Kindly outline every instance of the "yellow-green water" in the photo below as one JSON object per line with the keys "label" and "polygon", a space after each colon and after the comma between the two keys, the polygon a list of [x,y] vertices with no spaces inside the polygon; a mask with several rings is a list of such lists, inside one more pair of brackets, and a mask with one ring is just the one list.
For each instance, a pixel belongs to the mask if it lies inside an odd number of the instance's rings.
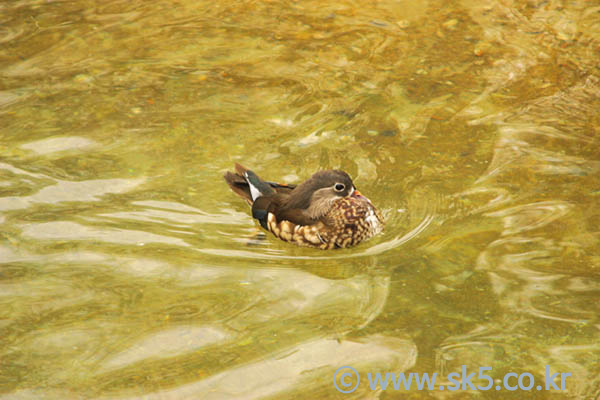
{"label": "yellow-green water", "polygon": [[[592,399],[600,395],[600,68],[600,3],[596,1],[359,1],[74,1],[23,0],[0,3],[0,399],[198,399],[477,398]],[[261,241],[246,204],[229,191],[221,176],[238,161],[270,180],[298,182],[322,168],[343,168],[387,218],[385,233],[355,248],[330,252],[297,248],[269,237]],[[507,372],[530,373],[542,383],[545,365],[570,374],[564,391],[369,391],[366,372],[458,373],[464,364],[470,373],[488,365],[496,385]],[[343,396],[332,385],[333,372],[343,365],[355,366],[363,378],[357,392]],[[436,386],[450,382],[439,376]]]}

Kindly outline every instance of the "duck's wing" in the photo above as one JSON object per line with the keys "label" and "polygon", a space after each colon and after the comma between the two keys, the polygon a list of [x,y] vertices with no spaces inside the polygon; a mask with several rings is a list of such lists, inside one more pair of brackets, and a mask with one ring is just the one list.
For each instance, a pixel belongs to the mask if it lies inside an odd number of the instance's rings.
{"label": "duck's wing", "polygon": [[235,172],[227,172],[223,175],[225,180],[232,190],[232,191],[252,205],[257,198],[263,196],[271,196],[277,193],[284,194],[288,194],[297,186],[292,184],[284,184],[267,181],[262,180],[252,171],[237,163],[235,165]]}

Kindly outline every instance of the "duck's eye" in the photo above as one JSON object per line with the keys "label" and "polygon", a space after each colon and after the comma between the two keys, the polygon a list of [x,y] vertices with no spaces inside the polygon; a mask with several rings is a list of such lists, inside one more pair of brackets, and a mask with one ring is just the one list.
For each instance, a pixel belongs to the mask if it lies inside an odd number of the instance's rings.
{"label": "duck's eye", "polygon": [[341,183],[336,183],[334,186],[334,190],[338,192],[340,192],[344,190],[345,189],[345,185]]}

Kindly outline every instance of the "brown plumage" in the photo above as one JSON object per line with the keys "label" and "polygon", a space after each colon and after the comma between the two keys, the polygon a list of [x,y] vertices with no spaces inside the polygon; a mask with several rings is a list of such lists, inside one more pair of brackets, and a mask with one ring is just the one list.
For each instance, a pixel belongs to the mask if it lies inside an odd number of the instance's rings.
{"label": "brown plumage", "polygon": [[310,179],[299,185],[287,185],[261,180],[256,174],[239,164],[235,164],[235,172],[228,172],[223,176],[233,191],[248,202],[252,207],[252,214],[263,227],[280,239],[300,245],[325,249],[350,247],[370,238],[383,230],[383,217],[369,200],[358,192],[348,174],[339,170],[329,170],[316,172]]}

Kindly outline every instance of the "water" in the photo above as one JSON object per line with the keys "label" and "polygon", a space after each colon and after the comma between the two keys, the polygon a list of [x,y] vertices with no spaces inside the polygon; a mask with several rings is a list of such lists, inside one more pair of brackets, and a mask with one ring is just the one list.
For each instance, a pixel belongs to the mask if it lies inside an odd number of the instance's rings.
{"label": "water", "polygon": [[[340,398],[331,379],[338,366],[353,365],[365,380],[350,398],[406,398],[407,392],[370,392],[366,372],[448,373],[490,365],[495,386],[507,372],[530,373],[542,383],[546,364],[555,372],[571,372],[564,391],[410,391],[411,398],[484,398],[587,399],[599,396],[600,212],[600,70],[600,3],[594,1],[464,2],[316,2],[96,1],[74,2],[24,0],[0,4],[0,263],[0,399],[103,399]],[[388,219],[384,233],[354,249],[334,251],[297,248],[268,236],[263,241],[245,203],[229,191],[221,176],[238,161],[269,180],[299,182],[321,168],[343,168]]]}

